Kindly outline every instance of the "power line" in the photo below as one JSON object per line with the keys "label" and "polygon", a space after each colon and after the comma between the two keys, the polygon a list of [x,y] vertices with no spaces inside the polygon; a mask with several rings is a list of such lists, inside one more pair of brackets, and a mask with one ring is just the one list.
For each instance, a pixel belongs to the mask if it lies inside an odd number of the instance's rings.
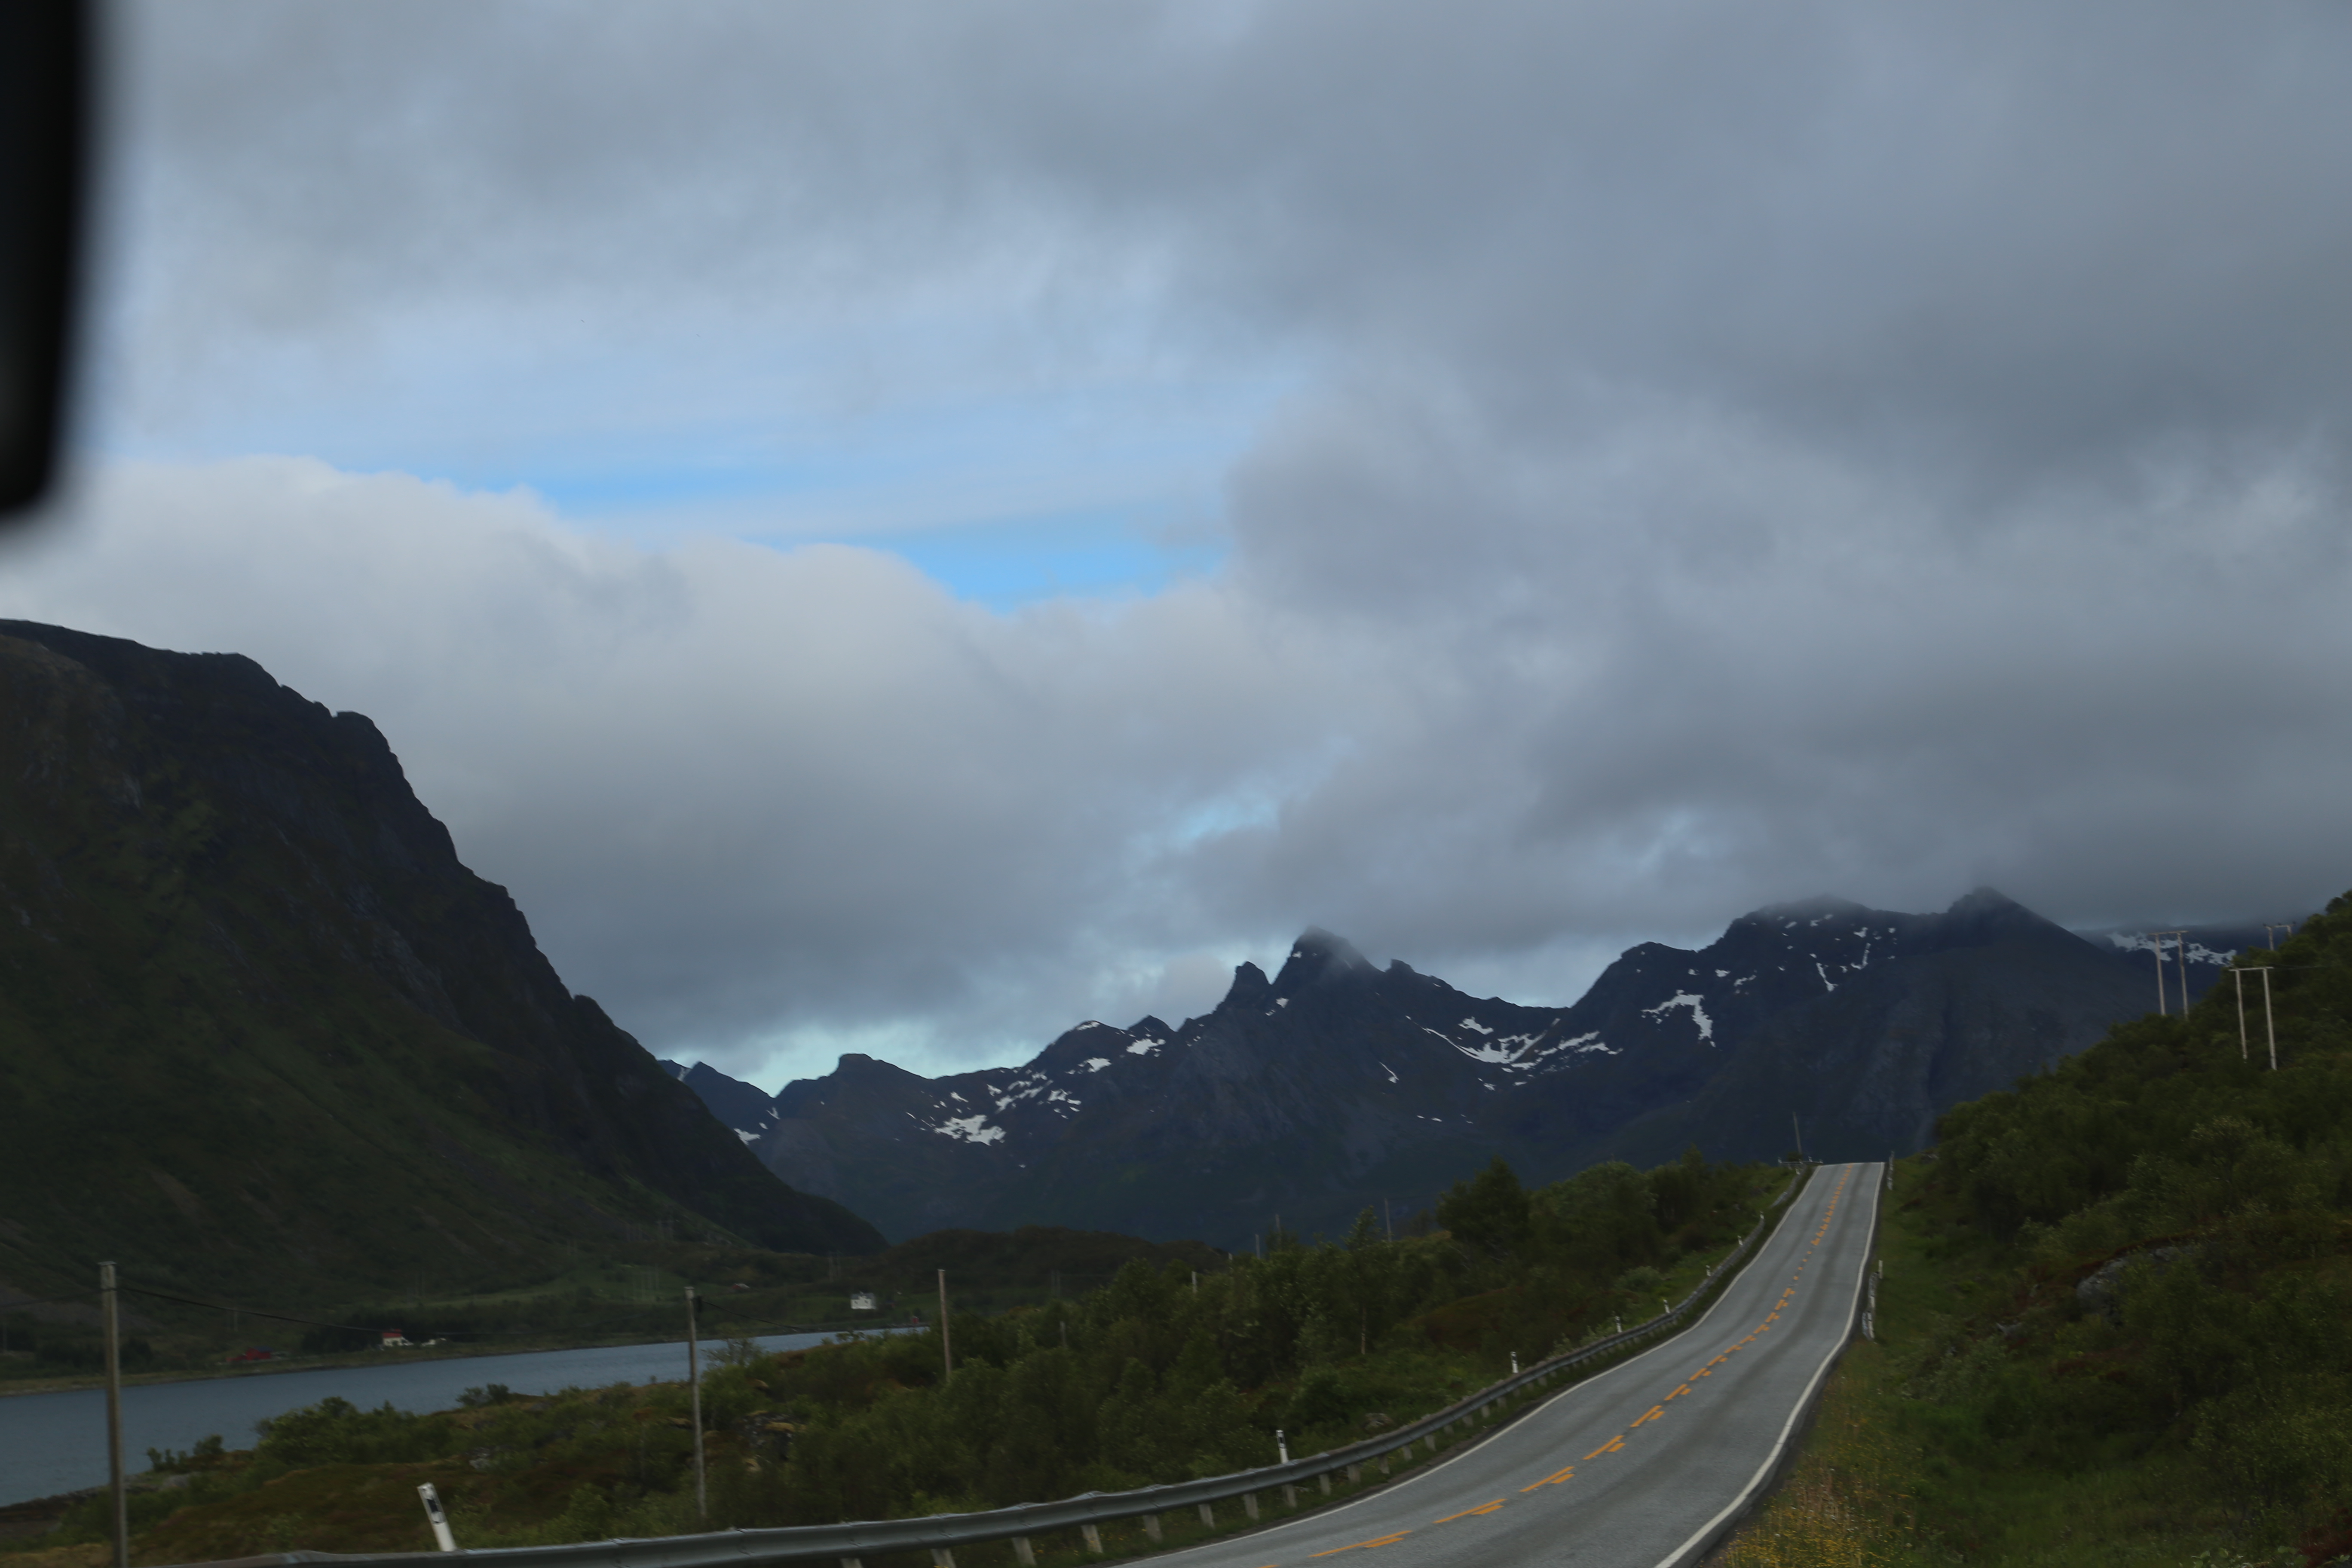
{"label": "power line", "polygon": [[87,1291],[59,1298],[17,1300],[0,1302],[0,1312],[13,1312],[26,1308],[87,1300],[95,1297],[99,1292]]}
{"label": "power line", "polygon": [[233,1307],[225,1303],[206,1301],[128,1284],[119,1287],[123,1290],[154,1299],[223,1311],[235,1311],[245,1315],[315,1327],[363,1333],[380,1333],[382,1329],[331,1322],[243,1306]]}

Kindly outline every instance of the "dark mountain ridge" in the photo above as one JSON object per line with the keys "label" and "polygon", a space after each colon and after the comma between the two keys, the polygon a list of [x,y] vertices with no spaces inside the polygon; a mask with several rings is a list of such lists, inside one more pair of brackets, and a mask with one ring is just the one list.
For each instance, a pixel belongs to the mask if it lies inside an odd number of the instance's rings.
{"label": "dark mountain ridge", "polygon": [[845,1056],[832,1074],[787,1084],[751,1123],[734,1095],[732,1120],[772,1167],[795,1185],[843,1198],[898,1237],[946,1226],[1070,1225],[1242,1247],[1273,1225],[1337,1233],[1367,1204],[1403,1213],[1497,1152],[1536,1181],[1619,1155],[1656,1163],[1696,1139],[1715,1160],[1769,1159],[1787,1152],[1801,1117],[1809,1153],[1876,1157],[1921,1146],[1939,1111],[2093,1043],[2110,1023],[2147,1009],[2145,984],[2122,956],[2062,929],[1996,892],[1979,889],[1937,915],[1889,912],[1827,898],[1757,910],[1696,952],[1650,942],[1628,950],[1572,1006],[1536,1007],[1468,995],[1398,961],[1380,968],[1329,931],[1307,931],[1273,977],[1244,963],[1216,1008],[1177,1027],[1150,1016],[1122,1029],[1093,1020],[1066,1033],[1024,1066],[928,1079],[864,1056]]}
{"label": "dark mountain ridge", "polygon": [[0,622],[0,1279],[21,1297],[87,1287],[101,1257],[148,1281],[308,1300],[424,1280],[441,1289],[514,1281],[579,1247],[656,1224],[783,1248],[860,1250],[880,1239],[837,1203],[793,1191],[767,1171],[592,1000],[564,987],[505,890],[471,874],[370,721],[304,700],[240,655],[162,653],[131,642],[20,622]]}

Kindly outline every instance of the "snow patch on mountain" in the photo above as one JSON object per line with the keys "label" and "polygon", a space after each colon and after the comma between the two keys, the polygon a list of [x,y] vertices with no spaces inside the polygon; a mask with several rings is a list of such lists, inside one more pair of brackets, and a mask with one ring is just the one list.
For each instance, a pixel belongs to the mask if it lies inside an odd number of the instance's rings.
{"label": "snow patch on mountain", "polygon": [[[2108,941],[2120,950],[2132,952],[2158,952],[2168,963],[2177,962],[2179,951],[2178,943],[2168,933],[2158,934],[2131,931],[2107,932]],[[2189,963],[2221,967],[2228,967],[2237,956],[2236,952],[2218,952],[2193,938],[2187,942]]]}
{"label": "snow patch on mountain", "polygon": [[1007,1136],[1004,1129],[988,1124],[984,1111],[966,1117],[946,1119],[942,1123],[929,1128],[933,1132],[957,1140],[984,1145],[1003,1141]]}
{"label": "snow patch on mountain", "polygon": [[1702,1038],[1713,1045],[1713,1021],[1706,1011],[1703,998],[1695,993],[1680,992],[1659,1004],[1643,1010],[1645,1016],[1658,1017],[1669,1010],[1678,1007],[1687,1007]]}

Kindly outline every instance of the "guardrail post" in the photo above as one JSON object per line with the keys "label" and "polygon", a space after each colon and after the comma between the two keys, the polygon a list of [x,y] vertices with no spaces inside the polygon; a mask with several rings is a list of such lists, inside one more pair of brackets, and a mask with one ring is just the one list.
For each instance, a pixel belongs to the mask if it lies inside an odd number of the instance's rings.
{"label": "guardrail post", "polygon": [[1035,1556],[1029,1538],[1025,1535],[1012,1537],[1016,1562],[1023,1568],[1035,1568]]}
{"label": "guardrail post", "polygon": [[1099,1555],[1104,1552],[1097,1527],[1092,1523],[1081,1524],[1081,1531],[1087,1549],[1090,1552]]}
{"label": "guardrail post", "polygon": [[1380,1458],[1380,1465],[1381,1473],[1385,1476],[1391,1474],[1391,1457],[1389,1453],[1383,1453]]}
{"label": "guardrail post", "polygon": [[1362,1478],[1362,1466],[1359,1463],[1351,1463],[1347,1468],[1347,1478],[1351,1484],[1360,1483]]}
{"label": "guardrail post", "polygon": [[955,1563],[951,1549],[934,1547],[930,1550],[934,1568],[955,1568]]}
{"label": "guardrail post", "polygon": [[1143,1516],[1144,1527],[1148,1537],[1155,1544],[1162,1543],[1163,1538],[1161,1521],[1159,1513],[1148,1513]]}
{"label": "guardrail post", "polygon": [[841,1568],[863,1568],[862,1560],[856,1556],[845,1556],[840,1559]]}
{"label": "guardrail post", "polygon": [[1200,1521],[1204,1527],[1214,1529],[1216,1524],[1212,1502],[1204,1501],[1197,1505]]}
{"label": "guardrail post", "polygon": [[1245,1512],[1249,1520],[1255,1523],[1260,1518],[1256,1494],[1253,1492],[1244,1492],[1242,1496]]}
{"label": "guardrail post", "polygon": [[1286,1485],[1283,1489],[1286,1507],[1295,1510],[1297,1506],[1297,1488],[1294,1485]]}
{"label": "guardrail post", "polygon": [[1327,1471],[1318,1475],[1318,1479],[1322,1494],[1328,1498],[1331,1494],[1331,1485],[1330,1473]]}

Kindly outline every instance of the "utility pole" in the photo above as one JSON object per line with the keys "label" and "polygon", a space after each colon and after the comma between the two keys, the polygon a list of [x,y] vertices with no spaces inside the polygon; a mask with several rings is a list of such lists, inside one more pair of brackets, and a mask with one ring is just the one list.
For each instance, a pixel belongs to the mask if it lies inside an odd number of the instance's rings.
{"label": "utility pole", "polygon": [[2277,944],[2275,932],[2280,930],[2285,930],[2292,936],[2295,928],[2293,922],[2265,924],[2266,936],[2271,949],[2275,952]]}
{"label": "utility pole", "polygon": [[685,1289],[688,1340],[689,1379],[696,1487],[698,1518],[708,1523],[707,1479],[698,1369],[698,1340],[696,1318],[697,1296],[690,1283]]}
{"label": "utility pole", "polygon": [[122,1452],[119,1302],[115,1263],[109,1261],[100,1263],[100,1284],[103,1311],[106,1392],[111,1510],[113,1568],[128,1568],[127,1488]]}
{"label": "utility pole", "polygon": [[2189,983],[2185,930],[2150,931],[2147,933],[2156,960],[2159,1016],[2168,1016],[2166,984],[2163,972],[2165,961],[2164,938],[2174,938],[2179,967],[2179,986],[2184,1017],[2189,1008]]}
{"label": "utility pole", "polygon": [[943,1383],[952,1377],[952,1362],[946,1271],[941,1268],[937,1270],[940,1321],[943,1360]]}
{"label": "utility pole", "polygon": [[1792,1111],[1792,1131],[1795,1134],[1796,1147],[1800,1164],[1803,1163],[1803,1152],[1801,1142],[1801,1132],[1798,1114]]}
{"label": "utility pole", "polygon": [[2266,1031],[2271,1069],[2277,1070],[2277,1057],[2274,1026],[2268,967],[2264,966],[2259,971],[2263,977],[2263,983]]}
{"label": "utility pole", "polygon": [[2243,969],[2233,967],[2231,973],[2235,985],[2237,1011],[2241,1035],[2242,1059],[2247,1059],[2249,1053],[2249,1046],[2242,985]]}

